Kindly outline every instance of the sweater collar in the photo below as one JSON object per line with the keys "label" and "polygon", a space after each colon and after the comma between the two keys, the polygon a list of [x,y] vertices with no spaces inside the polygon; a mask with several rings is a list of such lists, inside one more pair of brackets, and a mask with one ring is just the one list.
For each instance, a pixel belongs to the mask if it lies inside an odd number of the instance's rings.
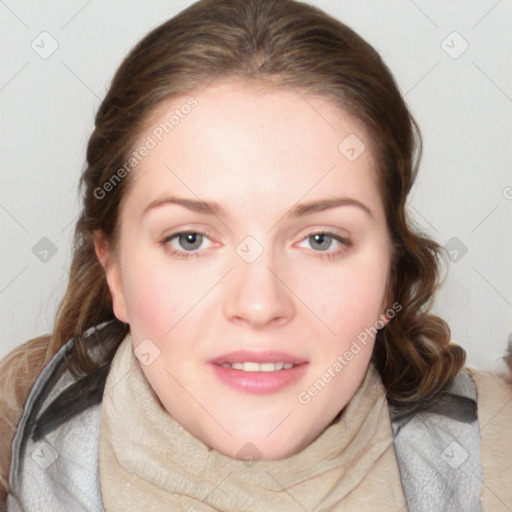
{"label": "sweater collar", "polygon": [[169,510],[204,510],[234,511],[279,510],[364,510],[364,505],[373,510],[388,510],[405,504],[393,443],[393,438],[385,389],[377,371],[371,362],[358,390],[334,422],[300,452],[281,460],[257,460],[255,447],[249,443],[245,446],[246,460],[231,458],[209,447],[188,432],[169,415],[148,382],[133,351],[132,339],[129,333],[119,347],[110,367],[103,397],[99,441],[99,466],[101,491],[105,510]]}

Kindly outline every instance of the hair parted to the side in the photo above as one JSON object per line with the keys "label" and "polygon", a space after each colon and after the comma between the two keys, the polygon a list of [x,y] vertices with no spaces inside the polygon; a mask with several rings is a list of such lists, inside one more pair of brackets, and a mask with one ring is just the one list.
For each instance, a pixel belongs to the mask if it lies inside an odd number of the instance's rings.
{"label": "hair parted to the side", "polygon": [[[46,363],[72,337],[77,337],[77,357],[68,361],[71,372],[88,380],[80,386],[83,402],[68,401],[67,416],[71,415],[100,400],[108,365],[129,327],[115,318],[104,272],[95,255],[93,233],[100,232],[115,246],[120,204],[132,179],[128,175],[101,199],[95,194],[127,161],[137,139],[159,108],[171,98],[204,88],[215,80],[237,80],[297,90],[304,94],[321,95],[359,120],[365,128],[376,150],[379,180],[394,251],[389,282],[389,304],[398,302],[402,309],[390,323],[378,332],[372,359],[380,373],[390,404],[411,410],[432,400],[451,383],[466,359],[464,349],[449,342],[450,330],[443,320],[429,313],[430,302],[438,285],[440,246],[413,228],[406,214],[406,198],[415,180],[421,151],[420,134],[390,72],[376,51],[350,28],[316,7],[293,0],[200,0],[150,32],[134,47],[121,64],[97,113],[87,149],[87,166],[81,178],[83,207],[75,230],[73,256],[68,287],[59,308],[53,333],[47,337]],[[102,367],[88,356],[87,345],[106,344],[104,335],[94,334],[86,338],[83,334],[86,330],[108,320],[109,357]]]}

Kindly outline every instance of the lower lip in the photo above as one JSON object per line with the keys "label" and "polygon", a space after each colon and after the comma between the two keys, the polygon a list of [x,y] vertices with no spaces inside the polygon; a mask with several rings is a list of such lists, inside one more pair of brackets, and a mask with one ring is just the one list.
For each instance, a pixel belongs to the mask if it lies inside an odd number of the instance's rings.
{"label": "lower lip", "polygon": [[289,369],[270,372],[247,372],[226,367],[211,363],[208,363],[212,366],[215,373],[223,382],[240,391],[255,394],[268,394],[277,392],[286,387],[298,381],[304,374],[307,368],[307,363],[299,364]]}

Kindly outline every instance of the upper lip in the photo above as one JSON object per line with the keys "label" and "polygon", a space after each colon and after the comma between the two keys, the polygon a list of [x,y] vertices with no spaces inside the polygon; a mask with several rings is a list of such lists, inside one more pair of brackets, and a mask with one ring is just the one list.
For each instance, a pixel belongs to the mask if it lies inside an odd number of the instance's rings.
{"label": "upper lip", "polygon": [[225,354],[210,360],[208,362],[220,365],[227,363],[248,362],[264,363],[271,362],[280,362],[296,364],[306,363],[307,360],[284,352],[274,351],[262,351],[260,352],[243,350],[239,350]]}

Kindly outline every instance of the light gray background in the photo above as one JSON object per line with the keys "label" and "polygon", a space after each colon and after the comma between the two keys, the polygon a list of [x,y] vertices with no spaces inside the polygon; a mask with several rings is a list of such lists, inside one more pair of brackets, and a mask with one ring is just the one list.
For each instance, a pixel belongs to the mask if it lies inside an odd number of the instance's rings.
{"label": "light gray background", "polygon": [[[352,27],[378,50],[394,74],[407,101],[422,130],[425,147],[419,178],[410,201],[411,212],[431,237],[453,250],[448,275],[434,309],[450,323],[453,341],[463,346],[468,354],[468,365],[478,369],[503,370],[502,358],[512,329],[512,62],[512,0],[389,1],[319,0],[313,3]],[[65,288],[71,256],[71,238],[78,209],[77,182],[85,161],[86,142],[93,127],[93,117],[119,63],[132,46],[150,30],[193,2],[189,1],[60,0],[51,2],[0,0],[1,67],[0,78],[1,133],[0,138],[0,238],[1,242],[0,295],[1,326],[0,357],[31,337],[50,331],[56,308]],[[40,253],[43,236],[56,246],[56,255]],[[42,58],[30,45],[42,52],[51,50],[52,37],[59,46],[48,58]]]}

